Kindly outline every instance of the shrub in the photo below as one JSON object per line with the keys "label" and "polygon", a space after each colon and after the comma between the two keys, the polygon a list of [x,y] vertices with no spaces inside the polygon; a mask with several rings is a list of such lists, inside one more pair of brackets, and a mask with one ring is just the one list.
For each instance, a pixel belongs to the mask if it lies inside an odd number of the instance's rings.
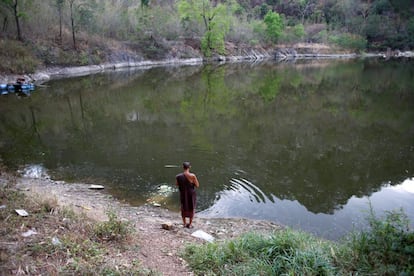
{"label": "shrub", "polygon": [[305,35],[305,33],[304,26],[301,24],[297,24],[299,25],[294,25],[296,26],[286,28],[284,32],[283,33],[281,40],[285,42],[289,42],[292,43],[301,41]]}
{"label": "shrub", "polygon": [[107,213],[109,220],[101,223],[98,223],[95,227],[94,232],[97,237],[101,240],[107,241],[118,240],[124,240],[127,236],[132,230],[129,223],[130,222],[119,220],[114,212],[109,212]]}
{"label": "shrub", "polygon": [[340,34],[335,36],[331,36],[328,41],[342,48],[358,51],[357,52],[363,51],[366,48],[367,44],[367,40],[361,36],[355,34],[345,33],[344,34]]}
{"label": "shrub", "polygon": [[368,219],[370,227],[369,231],[363,231],[359,233],[353,233],[345,243],[348,251],[344,250],[345,254],[342,256],[343,264],[353,264],[354,267],[346,269],[349,270],[353,269],[360,272],[373,271],[381,275],[412,275],[414,271],[414,232],[410,231],[409,222],[407,217],[401,209],[396,211],[391,211],[386,213],[386,217],[381,219],[376,217],[372,210]]}

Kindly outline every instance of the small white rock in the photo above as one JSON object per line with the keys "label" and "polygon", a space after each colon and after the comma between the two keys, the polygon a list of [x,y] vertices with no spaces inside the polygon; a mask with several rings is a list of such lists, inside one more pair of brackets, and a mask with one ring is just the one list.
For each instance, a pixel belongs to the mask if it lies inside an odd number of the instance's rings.
{"label": "small white rock", "polygon": [[29,237],[29,236],[37,234],[38,233],[34,230],[36,229],[29,229],[29,230],[23,233],[22,234],[23,237]]}
{"label": "small white rock", "polygon": [[89,186],[89,189],[104,189],[104,186],[100,185],[95,185],[93,184]]}
{"label": "small white rock", "polygon": [[215,238],[209,234],[201,230],[196,230],[198,231],[193,232],[191,235],[195,237],[203,239],[209,242],[213,242]]}
{"label": "small white rock", "polygon": [[22,209],[17,209],[15,210],[17,214],[23,217],[25,217],[29,215],[27,211]]}

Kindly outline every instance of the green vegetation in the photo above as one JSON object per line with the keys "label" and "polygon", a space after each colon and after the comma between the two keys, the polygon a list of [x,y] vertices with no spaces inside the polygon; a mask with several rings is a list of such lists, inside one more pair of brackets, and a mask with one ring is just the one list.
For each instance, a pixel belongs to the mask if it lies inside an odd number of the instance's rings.
{"label": "green vegetation", "polygon": [[414,233],[410,228],[405,214],[400,210],[390,212],[383,218],[377,218],[372,212],[369,218],[370,226],[369,230],[353,234],[347,239],[339,243],[328,241],[323,241],[308,234],[288,229],[282,230],[269,236],[250,233],[239,238],[221,243],[214,243],[202,245],[191,245],[187,246],[184,256],[196,273],[204,275],[411,275],[414,271]]}
{"label": "green vegetation", "polygon": [[412,275],[414,272],[414,231],[410,230],[408,218],[401,210],[388,212],[385,218],[379,219],[372,215],[369,217],[370,231],[365,231],[353,234],[346,240],[341,253],[343,254],[337,256],[343,260],[337,263],[344,271],[356,271],[360,273],[367,273],[382,275]]}
{"label": "green vegetation", "polygon": [[[130,1],[60,0],[35,1],[30,0],[0,0],[0,39],[26,42],[24,46],[47,65],[76,65],[95,64],[113,60],[120,61],[147,59],[163,59],[171,56],[179,58],[197,56],[200,52],[205,56],[240,54],[241,50],[251,47],[261,47],[271,49],[280,44],[303,42],[332,44],[354,51],[397,49],[405,50],[414,48],[414,3],[409,0],[376,0],[372,1],[356,0],[328,0],[296,0],[288,1],[260,0],[256,1],[236,0],[212,1],[208,0]],[[16,69],[29,72],[35,64],[29,62],[28,68]],[[3,71],[14,71],[5,63]]]}
{"label": "green vegetation", "polygon": [[[150,271],[143,269],[137,261],[138,251],[133,240],[131,233],[132,227],[125,222],[118,219],[115,213],[109,212],[109,221],[100,223],[93,222],[83,215],[77,214],[70,208],[60,208],[54,198],[47,199],[29,198],[22,193],[16,190],[13,177],[0,189],[0,201],[2,205],[0,213],[2,243],[0,250],[0,270],[3,275],[11,275],[17,272],[27,274],[58,275],[151,275]],[[24,209],[30,214],[26,218],[16,215],[15,209]],[[26,238],[22,238],[22,234],[30,230],[37,233]],[[118,265],[128,263],[128,266]]]}
{"label": "green vegetation", "polygon": [[110,241],[113,240],[121,241],[125,239],[131,231],[132,229],[127,221],[118,220],[116,214],[112,211],[107,213],[109,220],[101,223],[99,223],[95,226],[94,231],[95,235],[102,240]]}
{"label": "green vegetation", "polygon": [[225,48],[224,46],[225,36],[229,30],[229,25],[228,14],[226,5],[222,4],[213,5],[210,1],[206,0],[198,1],[200,0],[180,0],[178,3],[178,9],[182,23],[185,29],[189,29],[192,24],[202,24],[204,27],[204,33],[201,40],[201,50],[205,56],[210,57],[213,52],[221,54],[225,54]]}
{"label": "green vegetation", "polygon": [[283,28],[283,23],[282,19],[279,14],[271,11],[269,11],[264,18],[264,22],[266,25],[266,31],[269,40],[275,43],[277,43],[279,38],[282,34]]}

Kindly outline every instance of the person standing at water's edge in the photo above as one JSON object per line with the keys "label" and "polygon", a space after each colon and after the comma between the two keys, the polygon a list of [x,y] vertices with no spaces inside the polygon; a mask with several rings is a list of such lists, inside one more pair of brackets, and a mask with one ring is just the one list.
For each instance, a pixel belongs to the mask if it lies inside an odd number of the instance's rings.
{"label": "person standing at water's edge", "polygon": [[[191,228],[193,227],[192,224],[196,206],[196,193],[195,188],[199,188],[199,183],[196,175],[190,172],[191,165],[190,162],[183,162],[183,173],[178,174],[176,177],[176,184],[179,188],[180,193],[181,211],[182,218],[184,227]],[[189,219],[189,224],[186,223],[187,216]]]}

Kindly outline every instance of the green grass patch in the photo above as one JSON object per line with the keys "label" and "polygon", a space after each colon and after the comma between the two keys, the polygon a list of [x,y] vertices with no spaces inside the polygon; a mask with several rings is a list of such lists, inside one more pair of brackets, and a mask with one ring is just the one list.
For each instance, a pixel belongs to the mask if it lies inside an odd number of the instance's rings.
{"label": "green grass patch", "polygon": [[345,271],[351,271],[381,275],[414,275],[414,233],[409,226],[409,221],[405,213],[401,209],[387,212],[384,218],[380,219],[374,216],[372,210],[369,219],[370,230],[352,233],[344,242],[342,246],[340,267]]}
{"label": "green grass patch", "polygon": [[266,236],[253,233],[246,234],[237,239],[221,243],[215,243],[204,245],[191,245],[186,248],[185,257],[195,272],[202,274],[204,273],[216,275],[306,275],[331,275],[335,270],[332,264],[332,257],[329,248],[329,243],[318,239],[306,233],[285,229]]}
{"label": "green grass patch", "polygon": [[201,275],[414,275],[414,234],[409,227],[408,219],[402,210],[388,212],[384,218],[377,218],[372,211],[369,217],[370,230],[352,233],[347,238],[340,242],[327,241],[315,237],[309,234],[289,229],[278,231],[266,236],[253,233],[246,234],[236,239],[218,243],[212,243],[201,245],[192,244],[187,246],[183,255],[195,272]]}

